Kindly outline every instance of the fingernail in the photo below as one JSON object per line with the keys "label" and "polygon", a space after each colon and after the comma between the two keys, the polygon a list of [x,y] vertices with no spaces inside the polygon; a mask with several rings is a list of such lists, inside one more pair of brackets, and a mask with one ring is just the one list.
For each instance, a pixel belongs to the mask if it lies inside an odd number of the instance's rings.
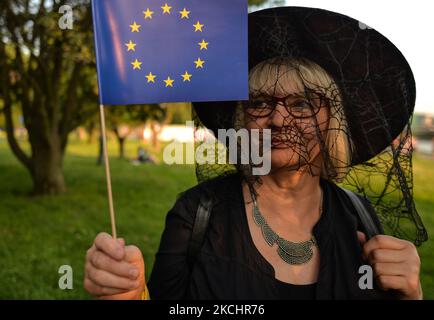
{"label": "fingernail", "polygon": [[138,270],[136,268],[132,268],[134,269],[131,269],[129,273],[132,278],[136,278],[138,275]]}

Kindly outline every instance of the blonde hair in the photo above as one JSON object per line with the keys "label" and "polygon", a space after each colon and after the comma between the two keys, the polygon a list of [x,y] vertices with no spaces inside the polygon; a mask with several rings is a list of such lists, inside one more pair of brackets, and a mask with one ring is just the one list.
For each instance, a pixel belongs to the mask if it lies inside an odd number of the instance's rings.
{"label": "blonde hair", "polygon": [[317,64],[307,59],[303,58],[296,59],[292,58],[273,58],[261,62],[254,67],[249,74],[249,92],[259,92],[274,96],[285,96],[294,92],[305,92],[306,88],[315,91],[330,101],[329,105],[330,109],[328,127],[325,142],[326,150],[331,163],[331,168],[326,168],[326,162],[323,160],[321,171],[321,177],[338,182],[340,182],[345,178],[351,167],[353,145],[343,107],[339,89],[332,77],[321,67]]}

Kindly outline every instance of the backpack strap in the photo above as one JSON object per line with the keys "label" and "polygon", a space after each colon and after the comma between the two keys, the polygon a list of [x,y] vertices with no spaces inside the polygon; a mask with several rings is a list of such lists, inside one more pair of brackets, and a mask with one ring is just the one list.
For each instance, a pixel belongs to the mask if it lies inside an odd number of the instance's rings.
{"label": "backpack strap", "polygon": [[382,233],[374,222],[372,217],[368,210],[359,197],[359,195],[347,189],[340,187],[348,196],[357,212],[359,218],[365,230],[366,239],[368,240],[374,236]]}
{"label": "backpack strap", "polygon": [[196,257],[203,243],[204,238],[210,218],[211,213],[213,205],[213,198],[206,192],[202,192],[200,198],[194,222],[190,241],[189,242],[187,253],[187,260],[191,270],[196,260]]}

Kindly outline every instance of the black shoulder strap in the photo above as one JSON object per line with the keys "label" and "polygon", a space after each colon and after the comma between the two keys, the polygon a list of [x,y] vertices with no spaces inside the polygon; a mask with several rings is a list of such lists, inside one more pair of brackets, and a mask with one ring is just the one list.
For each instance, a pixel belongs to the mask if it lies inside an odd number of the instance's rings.
{"label": "black shoulder strap", "polygon": [[368,210],[362,202],[357,194],[347,189],[340,187],[349,197],[353,205],[357,212],[361,222],[366,232],[365,233],[367,240],[368,240],[374,236],[381,233],[377,226],[374,222]]}
{"label": "black shoulder strap", "polygon": [[198,253],[202,245],[203,241],[207,228],[212,209],[213,203],[213,198],[205,192],[203,192],[200,197],[199,203],[196,214],[195,220],[193,226],[191,237],[188,248],[187,255],[188,264],[190,265],[190,268],[192,268],[195,262]]}

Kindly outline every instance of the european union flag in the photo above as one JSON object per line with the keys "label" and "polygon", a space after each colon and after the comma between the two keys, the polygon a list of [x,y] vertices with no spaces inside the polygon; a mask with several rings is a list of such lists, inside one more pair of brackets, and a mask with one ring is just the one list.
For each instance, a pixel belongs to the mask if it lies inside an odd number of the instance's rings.
{"label": "european union flag", "polygon": [[169,102],[236,100],[248,100],[248,91],[247,0],[93,0],[92,4],[100,100],[101,104],[135,104]]}

